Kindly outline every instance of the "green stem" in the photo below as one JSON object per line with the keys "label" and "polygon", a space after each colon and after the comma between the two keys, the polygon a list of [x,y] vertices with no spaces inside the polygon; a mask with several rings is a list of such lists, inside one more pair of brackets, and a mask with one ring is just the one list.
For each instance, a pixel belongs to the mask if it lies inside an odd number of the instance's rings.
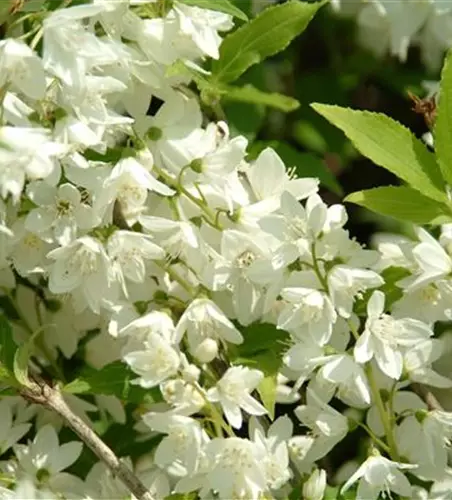
{"label": "green stem", "polygon": [[397,462],[400,462],[400,457],[394,437],[391,422],[382,399],[371,365],[368,363],[365,369],[374,402],[377,407],[383,426],[385,433],[387,442],[389,446],[389,452],[391,459]]}
{"label": "green stem", "polygon": [[385,452],[390,453],[390,449],[388,445],[375,435],[369,427],[361,422],[352,419],[354,423],[366,431],[366,432],[372,440],[382,448]]}
{"label": "green stem", "polygon": [[[365,368],[365,370],[369,383],[371,394],[380,416],[389,448],[388,452],[391,458],[396,461],[400,461],[400,458],[395,440],[393,435],[392,426],[392,418],[388,413],[383,402],[373,371],[372,366],[368,363]],[[349,328],[355,340],[359,340],[359,334],[351,321],[348,321]]]}
{"label": "green stem", "polygon": [[311,249],[313,261],[313,266],[312,264],[313,269],[326,293],[329,293],[329,289],[328,284],[326,278],[322,273],[318,264],[318,262],[316,254],[316,244],[315,242],[311,244]]}
{"label": "green stem", "polygon": [[177,191],[185,196],[202,210],[209,218],[204,220],[217,229],[221,230],[222,226],[217,224],[215,218],[215,214],[207,205],[202,199],[198,199],[182,186],[163,170],[158,167],[154,165],[153,169],[162,177],[169,186],[174,187]]}
{"label": "green stem", "polygon": [[179,273],[172,268],[168,266],[160,265],[161,268],[165,270],[174,281],[176,281],[192,296],[196,294],[194,289],[193,288],[183,277],[179,275]]}
{"label": "green stem", "polygon": [[217,433],[218,437],[223,437],[222,428],[227,433],[229,437],[236,437],[234,432],[230,425],[225,422],[223,418],[223,415],[219,412],[214,403],[213,403],[207,399],[204,393],[196,384],[192,384],[196,391],[200,394],[209,410],[211,416]]}

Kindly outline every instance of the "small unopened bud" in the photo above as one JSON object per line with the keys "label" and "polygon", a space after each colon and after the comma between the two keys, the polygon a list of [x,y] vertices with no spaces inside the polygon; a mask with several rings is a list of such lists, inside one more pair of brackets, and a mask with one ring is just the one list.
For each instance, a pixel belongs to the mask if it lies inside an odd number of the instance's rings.
{"label": "small unopened bud", "polygon": [[193,383],[198,381],[201,371],[196,365],[191,364],[184,368],[184,369],[182,374],[185,381]]}
{"label": "small unopened bud", "polygon": [[193,353],[196,358],[202,363],[208,363],[216,357],[218,353],[218,346],[216,341],[210,338],[207,338],[200,343],[196,348]]}
{"label": "small unopened bud", "polygon": [[311,475],[308,480],[304,483],[302,491],[303,493],[303,499],[308,500],[322,500],[324,496],[326,485],[326,474],[325,470],[321,469],[316,469]]}

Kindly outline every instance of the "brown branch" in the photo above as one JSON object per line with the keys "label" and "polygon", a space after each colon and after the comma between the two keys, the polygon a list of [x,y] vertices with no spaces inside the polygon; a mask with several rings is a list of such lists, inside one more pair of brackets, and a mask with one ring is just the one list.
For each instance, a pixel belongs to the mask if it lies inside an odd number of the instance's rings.
{"label": "brown branch", "polygon": [[127,466],[121,462],[111,449],[106,445],[92,429],[69,408],[58,387],[52,387],[42,380],[30,381],[29,387],[24,387],[20,390],[20,394],[26,399],[34,403],[39,404],[57,413],[65,422],[96,455],[100,460],[104,462],[113,473],[119,478],[135,497],[141,500],[154,500],[150,492]]}
{"label": "brown branch", "polygon": [[430,410],[435,410],[444,411],[442,406],[432,392],[422,385],[417,383],[413,383],[412,387],[414,391],[427,405]]}

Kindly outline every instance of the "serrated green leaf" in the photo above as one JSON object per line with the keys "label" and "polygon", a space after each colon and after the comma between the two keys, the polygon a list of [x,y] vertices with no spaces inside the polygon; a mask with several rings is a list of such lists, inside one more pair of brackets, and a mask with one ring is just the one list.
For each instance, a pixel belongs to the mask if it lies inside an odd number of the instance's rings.
{"label": "serrated green leaf", "polygon": [[222,86],[222,99],[228,101],[234,101],[243,102],[267,106],[286,112],[290,112],[296,110],[300,105],[298,101],[294,98],[277,93],[270,93],[262,91],[249,84],[242,87],[228,86]]}
{"label": "serrated green leaf", "polygon": [[429,224],[436,225],[444,223],[451,220],[452,214],[447,205],[436,201],[423,195],[417,190],[405,186],[399,187],[390,186],[386,187],[382,187],[356,192],[349,195],[345,198],[345,201],[357,204],[380,214],[399,220],[412,222],[416,224]]}
{"label": "serrated green leaf", "polygon": [[452,185],[452,51],[449,50],[442,70],[439,99],[437,110],[437,115],[435,123],[434,136],[435,149],[438,161],[444,178],[448,184]]}
{"label": "serrated green leaf", "polygon": [[227,0],[178,0],[179,3],[184,4],[189,6],[193,6],[225,13],[238,18],[244,21],[249,20],[246,14],[234,4]]}
{"label": "serrated green leaf", "polygon": [[293,39],[304,30],[318,9],[322,6],[325,2],[310,3],[295,1],[290,1],[284,4],[267,8],[251,21],[224,38],[220,48],[220,59],[212,63],[213,80],[224,82],[230,82],[236,79],[251,66],[276,53],[284,50]]}
{"label": "serrated green leaf", "polygon": [[9,322],[4,315],[0,315],[0,361],[3,367],[12,375],[14,371],[14,360],[15,354],[17,350],[17,346],[13,339],[13,335],[11,327]]}
{"label": "serrated green leaf", "polygon": [[359,111],[330,105],[312,104],[314,109],[334,125],[340,128],[362,154],[370,159],[375,163],[393,173],[426,196],[439,201],[447,201],[444,183],[441,173],[434,156],[421,141],[416,138],[406,127],[382,114],[365,111]]}
{"label": "serrated green leaf", "polygon": [[64,386],[63,390],[68,393],[79,394],[87,393],[92,394],[97,394],[114,395],[123,401],[141,403],[145,397],[150,396],[155,400],[160,398],[159,389],[146,390],[138,386],[130,384],[130,381],[138,377],[123,363],[118,361],[105,366],[100,370],[89,368],[83,371],[79,377]]}

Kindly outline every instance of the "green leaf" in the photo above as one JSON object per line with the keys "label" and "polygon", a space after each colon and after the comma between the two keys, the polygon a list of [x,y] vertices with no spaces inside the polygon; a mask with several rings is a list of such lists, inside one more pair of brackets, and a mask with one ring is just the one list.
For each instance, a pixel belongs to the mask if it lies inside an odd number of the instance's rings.
{"label": "green leaf", "polygon": [[264,378],[257,388],[259,394],[263,404],[272,420],[274,416],[277,382],[277,376],[282,364],[282,352],[287,349],[288,345],[289,335],[286,331],[277,329],[275,325],[262,323],[256,323],[242,329],[242,334],[244,338],[244,342],[237,346],[231,346],[230,351],[230,355],[231,361],[235,364],[242,364],[251,368],[258,369],[263,372]]}
{"label": "green leaf", "polygon": [[[385,294],[385,310],[390,310],[391,306],[398,300],[402,298],[403,294],[403,290],[396,283],[411,274],[406,268],[392,266],[385,269],[380,273],[385,283],[377,289],[381,291]],[[362,298],[356,301],[354,308],[354,312],[359,316],[366,316],[367,312],[367,303],[370,297],[375,290],[367,290]]]}
{"label": "green leaf", "polygon": [[249,84],[242,87],[228,86],[221,86],[222,100],[243,102],[267,106],[286,112],[290,112],[296,110],[300,105],[298,101],[294,98],[277,93],[270,93],[262,91]]}
{"label": "green leaf", "polygon": [[163,500],[195,500],[199,497],[198,496],[196,492],[191,492],[193,493],[177,494],[179,493],[172,494],[164,498],[166,499]]}
{"label": "green leaf", "polygon": [[241,344],[236,346],[229,346],[236,351],[235,352],[236,356],[244,357],[248,357],[259,354],[268,350],[272,350],[278,354],[287,348],[290,336],[286,331],[278,329],[275,325],[267,323],[254,323],[244,328],[241,328],[241,332],[245,341]]}
{"label": "green leaf", "polygon": [[199,7],[204,9],[208,9],[225,13],[238,18],[244,21],[248,21],[248,18],[246,14],[234,4],[227,0],[177,0],[182,4]]}
{"label": "green leaf", "polygon": [[138,386],[131,385],[130,381],[138,377],[123,363],[118,361],[104,366],[100,371],[93,368],[88,368],[82,372],[80,376],[66,385],[63,389],[66,392],[77,394],[85,393],[96,394],[115,395],[120,399],[128,402],[141,403],[146,396],[151,396],[154,400],[161,399],[158,389],[146,390]]}
{"label": "green leaf", "polygon": [[447,201],[444,184],[441,173],[434,156],[421,141],[416,138],[406,127],[382,114],[360,111],[330,105],[314,104],[311,106],[329,121],[342,130],[360,152],[378,165],[383,167],[396,175],[426,196],[441,201]]}
{"label": "green leaf", "polygon": [[420,193],[416,190],[408,187],[398,187],[391,186],[387,187],[382,187],[356,192],[349,195],[345,198],[345,201],[354,203],[367,208],[380,214],[388,216],[398,220],[412,222],[416,224],[429,224],[436,225],[444,223],[451,220],[452,214],[447,205],[428,198]]}
{"label": "green leaf", "polygon": [[325,2],[310,3],[295,1],[290,1],[284,4],[267,8],[251,21],[224,38],[220,48],[220,59],[212,63],[213,80],[224,82],[230,82],[236,79],[251,66],[260,62],[264,59],[285,49],[292,39],[304,30],[318,9],[322,6]]}
{"label": "green leaf", "polygon": [[0,315],[0,361],[3,367],[12,375],[14,371],[14,360],[15,354],[17,350],[17,346],[13,339],[13,335],[11,327],[9,322],[4,315]]}
{"label": "green leaf", "polygon": [[18,382],[24,386],[29,386],[30,384],[28,373],[28,365],[33,349],[35,340],[37,337],[44,329],[40,328],[24,343],[19,346],[14,355],[13,368],[14,375]]}
{"label": "green leaf", "polygon": [[450,49],[442,70],[439,100],[434,132],[434,141],[437,158],[444,178],[448,184],[452,185],[452,52]]}

